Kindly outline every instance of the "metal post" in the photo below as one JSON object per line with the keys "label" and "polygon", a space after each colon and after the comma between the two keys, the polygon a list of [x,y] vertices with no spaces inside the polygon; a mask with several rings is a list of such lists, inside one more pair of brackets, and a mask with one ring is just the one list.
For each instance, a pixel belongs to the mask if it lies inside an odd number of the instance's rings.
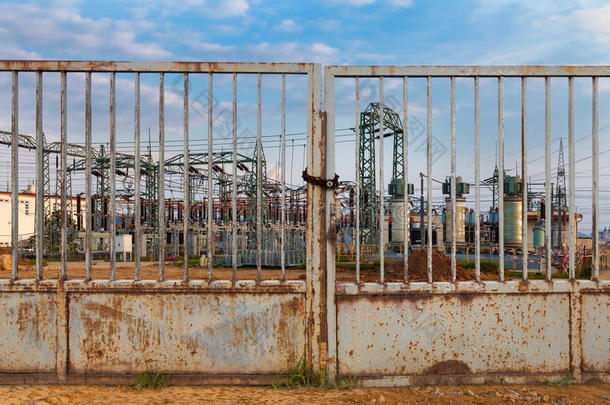
{"label": "metal post", "polygon": [[[307,210],[306,265],[306,299],[307,327],[306,356],[311,365],[317,368],[326,361],[326,343],[327,331],[333,331],[332,324],[328,325],[324,311],[327,311],[326,296],[323,290],[324,285],[329,292],[335,289],[327,285],[326,270],[327,248],[326,227],[326,191],[320,186],[307,183]],[[324,163],[327,159],[326,151],[320,145],[327,145],[327,134],[323,129],[321,117],[322,116],[320,87],[321,81],[321,70],[319,65],[314,65],[313,70],[307,74],[308,87],[307,96],[307,170],[312,176],[321,177],[325,175]],[[328,97],[325,100],[327,114],[332,115],[335,110]],[[328,87],[334,84],[332,76],[326,75],[324,84]],[[329,350],[335,349],[331,343]]]}
{"label": "metal post", "polygon": [[383,85],[383,76],[379,76],[379,81],[379,157],[379,173],[380,177],[379,184],[379,192],[380,204],[379,208],[380,250],[379,254],[380,262],[380,283],[384,284],[384,257],[385,235],[385,221],[384,198],[384,141],[383,143],[384,135]]}
{"label": "metal post", "polygon": [[475,277],[478,282],[480,282],[480,124],[479,109],[480,105],[479,94],[479,77],[474,77],[474,140],[475,162],[475,242]]}
{"label": "metal post", "polygon": [[35,210],[36,214],[36,276],[37,280],[43,280],[43,269],[44,247],[43,241],[44,235],[44,179],[44,168],[43,161],[44,147],[43,124],[43,99],[42,95],[43,89],[43,74],[39,70],[36,74],[36,191],[36,195],[35,200],[36,206]]}
{"label": "metal post", "polygon": [[286,105],[286,75],[282,74],[281,117],[281,143],[280,147],[281,161],[281,220],[281,280],[285,281],[285,256],[286,234],[286,178],[285,174],[286,164]]}
{"label": "metal post", "polygon": [[141,277],[140,273],[142,244],[141,225],[141,197],[140,190],[141,168],[140,137],[140,73],[136,71],[134,79],[134,135],[135,161],[134,176],[135,182],[134,211],[135,239],[134,243],[135,251],[135,280],[139,281]]}
{"label": "metal post", "polygon": [[116,73],[111,71],[110,78],[110,187],[110,242],[110,271],[111,269],[110,280],[112,281],[116,280],[116,195]]}
{"label": "metal post", "polygon": [[19,105],[18,100],[18,71],[12,71],[11,98],[11,129],[12,133],[11,156],[11,240],[12,248],[11,271],[11,280],[18,280],[18,268],[19,254],[18,245],[19,241],[18,212],[19,207],[18,192],[18,159],[19,155],[18,144],[18,121],[18,109]]}
{"label": "metal post", "polygon": [[427,250],[427,262],[428,282],[433,283],[432,274],[432,244],[433,240],[432,227],[432,158],[432,117],[431,94],[431,84],[432,78],[428,75],[426,84],[427,86],[427,142],[426,146],[427,166],[427,215],[427,227],[428,225],[427,233],[428,237]]}
{"label": "metal post", "polygon": [[60,155],[61,193],[61,245],[60,249],[61,253],[61,280],[67,279],[67,247],[68,243],[67,236],[67,165],[67,72],[61,71],[61,98],[60,102],[61,106],[61,151]]}
{"label": "metal post", "polygon": [[546,279],[551,281],[552,275],[551,271],[552,249],[552,227],[551,227],[553,220],[552,199],[551,190],[551,102],[550,77],[545,77],[545,233],[546,261],[545,265],[546,269]]}
{"label": "metal post", "polygon": [[403,79],[403,163],[403,199],[403,235],[404,257],[403,280],[406,284],[408,281],[408,261],[409,249],[410,227],[410,212],[408,186],[408,105],[407,82],[407,78],[406,75]]}
{"label": "metal post", "polygon": [[165,152],[164,148],[165,140],[164,109],[164,73],[162,72],[159,77],[159,152],[158,175],[158,198],[159,202],[158,219],[158,238],[159,260],[159,281],[164,281],[165,279],[164,269],[166,236],[165,211],[165,193],[164,189],[165,179],[165,172],[164,168],[165,156]]}
{"label": "metal post", "polygon": [[527,137],[527,78],[522,76],[521,80],[522,84],[521,117],[521,146],[522,154],[521,158],[522,166],[521,176],[522,186],[522,267],[522,278],[525,282],[528,277],[528,190],[527,186],[528,172]]}
{"label": "metal post", "polygon": [[[85,193],[86,197],[85,224],[85,256],[86,278],[88,281],[92,279],[92,217],[91,172],[91,158],[85,159]],[[85,142],[86,156],[92,157],[92,126],[91,91],[91,72],[86,72],[85,79]]]}
{"label": "metal post", "polygon": [[213,200],[213,76],[211,72],[208,75],[208,154],[208,185],[207,193],[208,199],[207,238],[208,277],[210,283],[213,279],[213,264],[214,242],[214,230],[213,217],[214,213]]}
{"label": "metal post", "polygon": [[498,234],[499,246],[498,252],[499,256],[499,278],[502,283],[504,279],[504,200],[503,196],[504,192],[504,128],[503,105],[503,78],[501,75],[498,79],[498,220],[499,230]]}
{"label": "metal post", "polygon": [[255,282],[260,283],[262,274],[261,262],[262,250],[262,206],[263,202],[262,197],[262,155],[262,134],[261,127],[262,123],[261,112],[262,107],[261,94],[261,74],[259,73],[257,77],[257,146],[257,157],[256,178],[257,182],[256,187],[256,253],[257,278]]}
{"label": "metal post", "polygon": [[451,200],[452,224],[451,247],[451,266],[452,282],[456,282],[456,238],[457,234],[456,229],[457,224],[456,211],[456,113],[455,90],[455,77],[452,76],[450,80],[450,116],[451,156]]}
{"label": "metal post", "polygon": [[574,138],[575,132],[575,123],[574,118],[575,114],[574,91],[574,77],[570,76],[568,81],[569,87],[568,135],[569,150],[568,152],[569,158],[569,204],[568,208],[569,222],[569,277],[572,281],[575,277],[575,251],[576,247],[575,240],[576,227],[574,211],[575,205],[575,142]]}
{"label": "metal post", "polygon": [[237,146],[237,74],[233,73],[233,99],[232,122],[233,169],[232,176],[232,256],[232,281],[237,282],[237,224]]}
{"label": "metal post", "polygon": [[188,73],[184,73],[183,121],[184,143],[183,186],[183,228],[184,270],[184,275],[183,279],[185,282],[189,280],[189,242],[188,244],[189,234],[190,204],[189,167],[189,99],[189,78]]}
{"label": "metal post", "polygon": [[355,77],[355,133],[356,155],[356,171],[355,169],[356,177],[356,230],[354,238],[355,238],[356,254],[356,283],[360,284],[360,252],[361,248],[360,233],[360,193],[361,183],[359,166],[360,168],[360,156],[361,152],[360,147],[360,126],[359,121],[360,117],[359,98],[359,77]]}
{"label": "metal post", "polygon": [[595,76],[592,80],[592,169],[592,239],[593,248],[592,255],[592,271],[591,278],[595,281],[599,281],[599,191],[599,103],[599,77]]}

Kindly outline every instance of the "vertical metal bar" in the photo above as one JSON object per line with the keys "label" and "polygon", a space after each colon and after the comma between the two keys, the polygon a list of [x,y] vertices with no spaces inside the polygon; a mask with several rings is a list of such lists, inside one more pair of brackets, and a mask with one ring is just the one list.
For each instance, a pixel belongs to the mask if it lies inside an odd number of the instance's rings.
{"label": "vertical metal bar", "polygon": [[232,281],[237,282],[237,229],[238,231],[237,222],[237,145],[237,74],[233,73],[233,92],[232,129],[233,152],[232,193],[232,273]]}
{"label": "vertical metal bar", "polygon": [[184,262],[184,281],[189,281],[189,231],[190,209],[190,192],[189,173],[190,169],[189,164],[189,110],[189,77],[188,73],[184,73],[184,95],[183,106],[184,146],[183,189],[184,189],[183,198],[183,234]]}
{"label": "vertical metal bar", "polygon": [[159,76],[159,152],[158,175],[158,198],[159,202],[158,221],[158,231],[159,281],[164,281],[165,277],[165,270],[164,266],[165,258],[166,230],[165,217],[165,191],[164,187],[165,181],[165,169],[164,165],[165,159],[165,152],[164,148],[165,144],[164,104],[164,74],[162,71]]}
{"label": "vertical metal bar", "polygon": [[550,281],[552,277],[551,270],[552,248],[551,243],[552,229],[551,227],[553,220],[551,188],[551,102],[550,77],[546,76],[545,79],[545,237],[546,259],[545,267],[546,269],[546,279]]}
{"label": "vertical metal bar", "polygon": [[211,282],[213,278],[213,266],[214,238],[213,217],[214,213],[213,200],[213,76],[211,72],[208,75],[208,190],[208,204],[207,233],[207,247],[208,269],[208,281]]}
{"label": "vertical metal bar", "polygon": [[257,79],[257,146],[257,170],[256,177],[257,181],[256,188],[256,195],[257,199],[256,204],[256,247],[257,283],[260,283],[262,270],[261,267],[262,245],[262,167],[261,169],[262,161],[262,143],[261,120],[261,75],[259,72]]}
{"label": "vertical metal bar", "polygon": [[498,231],[499,246],[498,250],[499,260],[499,277],[500,281],[504,282],[504,199],[504,133],[503,96],[503,78],[501,75],[498,79],[498,163]]}
{"label": "vertical metal bar", "polygon": [[408,281],[408,261],[409,249],[410,227],[410,211],[408,187],[408,107],[407,78],[406,75],[403,79],[403,188],[403,237],[404,257],[403,280],[406,284]]}
{"label": "vertical metal bar", "polygon": [[356,153],[356,225],[355,238],[356,260],[356,283],[360,284],[360,251],[361,247],[360,238],[360,189],[361,185],[360,172],[360,127],[359,118],[360,120],[359,102],[359,77],[355,77],[355,131]]}
{"label": "vertical metal bar", "polygon": [[479,94],[479,77],[474,77],[474,131],[475,175],[475,275],[476,281],[480,282],[480,124],[479,109],[480,105]]}
{"label": "vertical metal bar", "polygon": [[385,221],[384,198],[384,128],[383,83],[383,76],[379,76],[379,81],[379,160],[379,186],[380,204],[379,209],[380,247],[379,257],[380,259],[380,283],[384,284],[384,257],[385,235]]}
{"label": "vertical metal bar", "polygon": [[286,164],[286,105],[286,76],[283,72],[282,76],[281,113],[281,147],[280,145],[281,153],[281,184],[282,188],[281,195],[281,280],[285,281],[285,256],[286,234],[286,178],[285,174]]}
{"label": "vertical metal bar", "polygon": [[593,77],[592,80],[592,165],[592,234],[593,241],[592,264],[592,272],[591,276],[592,280],[599,281],[599,190],[599,103],[599,77]]}
{"label": "vertical metal bar", "polygon": [[[326,376],[327,380],[337,375],[338,364],[337,355],[337,339],[336,282],[336,245],[335,238],[323,236],[333,233],[333,216],[337,221],[336,212],[335,190],[329,189],[321,189],[322,199],[325,209],[320,213],[322,226],[320,234],[311,233],[311,237],[315,239],[320,235],[324,245],[319,251],[319,255],[326,255],[322,262],[327,269],[319,274],[327,280],[321,279],[321,284],[313,288],[321,288],[322,293],[320,309],[320,323],[326,332],[321,337],[319,344],[323,344],[320,358],[323,359],[320,366]],[[321,127],[323,133],[318,152],[321,174],[325,178],[332,178],[335,174],[335,83],[333,75],[326,75],[324,99],[326,110],[326,125],[323,125],[323,119],[320,113],[314,123],[322,123]],[[319,88],[321,80],[319,75],[314,74],[314,88]],[[314,175],[318,173],[318,167],[310,166]],[[312,105],[314,115],[318,103]],[[320,71],[316,65],[314,72]]]}
{"label": "vertical metal bar", "polygon": [[110,171],[110,230],[110,280],[112,281],[116,280],[116,194],[116,73],[111,71],[110,76]]}
{"label": "vertical metal bar", "polygon": [[12,133],[11,156],[11,241],[12,249],[11,272],[11,280],[18,280],[18,266],[19,254],[18,245],[19,241],[18,212],[19,207],[18,192],[18,159],[19,155],[18,144],[18,139],[19,135],[18,128],[18,71],[12,71],[11,104],[11,127]]}
{"label": "vertical metal bar", "polygon": [[43,79],[41,70],[36,72],[36,190],[35,204],[36,222],[36,280],[43,280],[43,260],[44,248],[43,244],[44,230],[44,216],[43,171],[44,166],[43,163],[44,144],[43,129],[43,114],[42,91]]}
{"label": "vertical metal bar", "polygon": [[[427,170],[427,228],[428,226],[427,233],[428,238],[427,247],[427,262],[428,282],[433,283],[432,272],[432,202],[432,140],[432,116],[431,93],[431,83],[432,79],[429,75],[426,82],[427,90],[427,141],[426,148]],[[424,224],[420,224],[421,227]]]}
{"label": "vertical metal bar", "polygon": [[575,204],[575,143],[574,137],[575,133],[575,123],[574,119],[575,113],[574,90],[574,77],[570,76],[568,80],[569,88],[569,99],[568,130],[568,139],[569,179],[569,203],[568,207],[569,219],[569,277],[572,281],[575,277],[575,251],[576,247],[575,242],[576,225],[574,212]]}
{"label": "vertical metal bar", "polygon": [[134,144],[135,154],[134,158],[135,162],[134,175],[135,182],[134,209],[135,239],[134,243],[135,251],[135,280],[140,280],[141,276],[140,272],[142,243],[141,230],[141,205],[140,184],[141,172],[140,133],[140,73],[136,71],[134,78]]}
{"label": "vertical metal bar", "polygon": [[64,280],[67,278],[67,195],[67,73],[63,70],[61,73],[61,124],[61,146],[60,161],[61,189],[61,274],[61,279]]}
{"label": "vertical metal bar", "polygon": [[91,94],[91,72],[86,72],[85,79],[85,148],[87,157],[85,161],[85,194],[86,198],[85,211],[85,256],[86,280],[92,280],[92,215],[91,174],[92,138],[92,117]]}
{"label": "vertical metal bar", "polygon": [[456,229],[457,223],[456,212],[457,214],[456,205],[456,113],[455,90],[455,77],[451,77],[450,82],[450,114],[451,158],[451,190],[450,190],[452,222],[451,247],[451,268],[452,282],[456,282],[456,238],[457,234]]}
{"label": "vertical metal bar", "polygon": [[528,179],[528,165],[527,142],[527,78],[522,76],[521,80],[522,84],[521,117],[521,144],[522,154],[521,158],[522,168],[521,174],[522,188],[522,268],[522,279],[525,281],[528,277],[528,193],[528,189],[527,185]]}

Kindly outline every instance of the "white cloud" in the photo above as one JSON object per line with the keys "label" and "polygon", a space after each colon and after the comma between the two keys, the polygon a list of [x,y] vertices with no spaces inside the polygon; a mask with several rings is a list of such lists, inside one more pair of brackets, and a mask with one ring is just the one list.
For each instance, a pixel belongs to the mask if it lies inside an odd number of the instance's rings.
{"label": "white cloud", "polygon": [[[25,57],[38,56],[38,52],[33,52],[28,49],[43,49],[46,57],[87,59],[112,58],[123,58],[127,57],[149,59],[168,58],[172,54],[155,43],[139,40],[137,35],[151,28],[147,23],[122,20],[114,20],[106,18],[96,19],[82,17],[76,11],[65,8],[45,8],[30,4],[5,3],[0,5],[0,23],[3,41],[0,57],[5,58],[21,54]],[[23,28],[23,21],[27,21],[27,29]]]}
{"label": "white cloud", "polygon": [[281,21],[281,22],[276,28],[277,30],[287,32],[295,32],[301,29],[293,19],[285,19]]}
{"label": "white cloud", "polygon": [[161,14],[162,15],[173,15],[187,12],[200,14],[210,19],[219,19],[246,16],[250,8],[250,4],[249,0],[183,0],[169,4],[165,1],[157,0],[130,0],[129,2],[135,14],[141,17]]}
{"label": "white cloud", "polygon": [[236,46],[225,46],[213,44],[201,43],[192,43],[189,50],[199,50],[207,52],[204,59],[215,60],[221,60],[238,59],[242,61],[283,62],[307,62],[330,63],[337,63],[340,56],[340,50],[323,43],[317,42],[311,44],[300,42],[261,42],[259,43]]}
{"label": "white cloud", "polygon": [[605,43],[610,40],[610,5],[605,5],[605,6],[576,10],[565,16],[552,16],[549,20],[553,22],[560,23],[567,27],[575,26],[587,34],[587,36],[595,41]]}

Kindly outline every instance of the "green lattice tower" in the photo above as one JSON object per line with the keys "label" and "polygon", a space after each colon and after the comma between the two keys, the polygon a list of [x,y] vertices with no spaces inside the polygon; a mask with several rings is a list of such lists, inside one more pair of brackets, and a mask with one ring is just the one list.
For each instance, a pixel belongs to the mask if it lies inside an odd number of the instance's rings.
{"label": "green lattice tower", "polygon": [[360,238],[362,244],[375,244],[378,240],[379,235],[378,218],[378,201],[376,189],[375,162],[375,133],[376,125],[375,116],[378,124],[378,107],[373,105],[377,103],[372,103],[360,114],[359,137],[360,154],[359,159],[360,195]]}
{"label": "green lattice tower", "polygon": [[51,254],[53,251],[53,235],[52,231],[53,227],[53,214],[55,210],[54,204],[56,200],[51,192],[50,156],[50,152],[46,151],[46,139],[44,142],[45,147],[43,150],[43,192],[44,200],[43,198],[44,214],[44,250],[46,254]]}
{"label": "green lattice tower", "polygon": [[383,106],[383,130],[380,131],[380,104],[375,102],[369,104],[365,110],[360,114],[360,124],[359,128],[360,136],[359,142],[360,148],[359,172],[361,188],[360,193],[360,212],[361,244],[376,244],[379,237],[379,198],[377,194],[375,171],[375,140],[381,133],[384,137],[393,136],[393,158],[392,183],[397,184],[396,180],[404,179],[404,158],[403,149],[404,141],[403,128],[399,115],[386,106]]}

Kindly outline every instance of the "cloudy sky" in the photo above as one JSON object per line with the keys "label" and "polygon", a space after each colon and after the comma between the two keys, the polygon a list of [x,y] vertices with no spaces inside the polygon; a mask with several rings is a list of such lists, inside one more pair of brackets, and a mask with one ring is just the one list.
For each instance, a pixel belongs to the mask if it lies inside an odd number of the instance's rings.
{"label": "cloudy sky", "polygon": [[[305,61],[326,64],[502,65],[541,64],[608,64],[610,60],[610,5],[594,0],[568,1],[475,0],[469,1],[378,0],[326,0],[274,2],[261,0],[183,0],[175,3],[155,0],[103,1],[56,0],[52,1],[0,2],[0,59],[263,61],[267,62]],[[586,215],[590,213],[591,83],[583,79],[577,82],[577,209]],[[337,82],[336,124],[338,145],[337,170],[343,179],[353,179],[354,81]],[[287,88],[287,122],[292,183],[299,184],[305,129],[303,80],[289,77]],[[531,79],[529,86],[529,170],[534,182],[544,178],[543,80]],[[458,174],[472,182],[472,81],[464,79],[457,83]],[[496,159],[497,97],[495,80],[481,82],[482,177],[490,176]],[[520,171],[520,83],[517,78],[505,80],[506,166]],[[131,75],[118,76],[118,146],[127,152],[133,136],[133,84]],[[557,165],[560,137],[567,144],[567,81],[553,79],[552,108],[553,168]],[[194,148],[205,149],[207,79],[192,78],[191,127]],[[448,80],[440,79],[433,81],[433,133],[440,144],[448,147],[449,127]],[[179,152],[182,127],[180,78],[168,76],[166,87],[168,140],[177,142],[170,151]],[[94,78],[94,141],[104,143],[108,137],[108,76],[101,74]],[[82,143],[83,113],[83,76],[75,74],[69,78],[69,141]],[[279,78],[264,79],[262,134],[271,138],[279,133]],[[256,134],[255,79],[246,77],[239,80],[240,133]],[[157,77],[142,77],[143,131],[151,130],[153,140],[157,137]],[[45,79],[45,131],[50,139],[58,138],[58,77],[50,73]],[[20,78],[20,130],[25,133],[34,133],[33,75]],[[409,85],[409,110],[414,122],[425,122],[425,82],[414,79]],[[600,152],[610,149],[605,109],[610,108],[610,84],[602,78],[600,100]],[[215,115],[226,116],[231,101],[230,78],[214,78]],[[9,75],[0,74],[0,126],[6,130],[10,122]],[[361,109],[377,98],[377,80],[361,82]],[[424,168],[425,160],[420,152],[409,158],[410,181],[419,184],[418,173]],[[393,107],[400,111],[402,97],[400,81],[386,80],[386,98],[400,101]],[[433,174],[441,180],[448,174],[448,152],[442,152],[436,159]],[[266,151],[271,176],[277,175],[278,154],[271,144]],[[604,207],[605,196],[610,190],[602,188],[602,225],[610,220],[610,205]],[[385,172],[391,174],[391,142],[386,142]],[[31,167],[23,171],[26,182],[33,180],[33,161],[22,160]],[[239,144],[243,152],[251,154],[252,142]],[[1,170],[0,187],[8,180],[6,171]],[[217,147],[226,150],[231,146],[218,140]],[[436,190],[435,201],[441,203],[444,197]],[[607,171],[602,159],[602,185]],[[582,229],[590,228],[590,220],[584,219]],[[3,162],[9,151],[0,150]],[[214,118],[221,125],[226,118]]]}
{"label": "cloudy sky", "polygon": [[294,61],[311,61],[340,64],[595,64],[607,62],[610,33],[610,5],[594,0],[566,1],[479,0],[463,1],[371,0],[322,0],[276,2],[260,0],[186,0],[175,2],[148,0],[89,2],[74,0],[3,2],[0,7],[3,46],[1,52],[3,58],[175,60]]}

